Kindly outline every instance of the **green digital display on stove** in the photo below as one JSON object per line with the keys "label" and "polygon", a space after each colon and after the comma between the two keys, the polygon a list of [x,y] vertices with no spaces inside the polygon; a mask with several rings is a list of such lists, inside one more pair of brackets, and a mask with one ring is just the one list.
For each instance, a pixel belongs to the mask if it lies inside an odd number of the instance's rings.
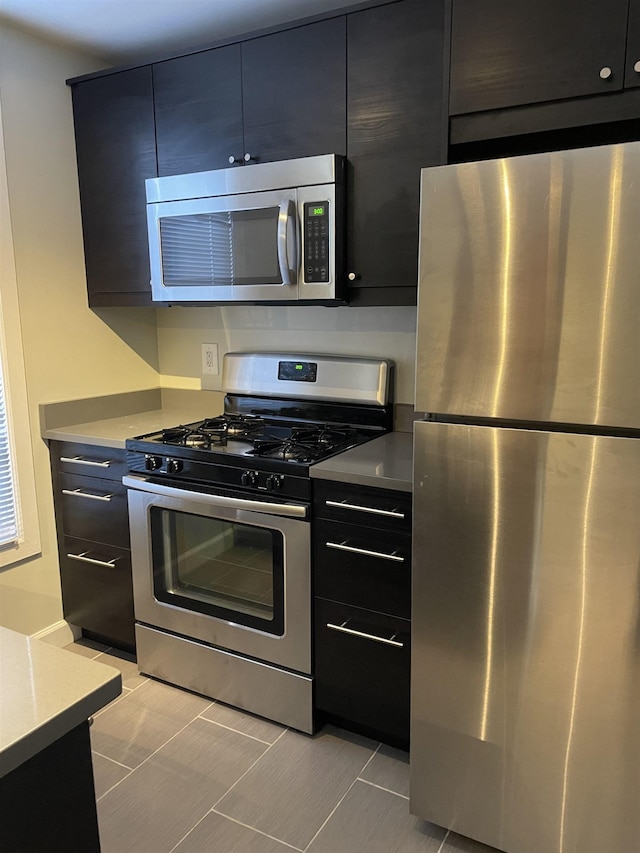
{"label": "green digital display on stove", "polygon": [[323,206],[315,206],[317,207],[312,207],[311,211],[311,215],[314,216],[324,216],[325,214],[325,207]]}

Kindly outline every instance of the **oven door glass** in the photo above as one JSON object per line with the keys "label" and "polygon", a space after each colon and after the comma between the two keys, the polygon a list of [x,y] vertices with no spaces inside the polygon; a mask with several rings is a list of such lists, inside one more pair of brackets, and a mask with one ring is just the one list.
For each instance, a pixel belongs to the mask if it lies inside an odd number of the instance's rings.
{"label": "oven door glass", "polygon": [[205,614],[280,636],[284,633],[284,543],[282,533],[276,530],[228,520],[187,513],[154,505],[150,510],[154,595],[160,601],[183,609]]}

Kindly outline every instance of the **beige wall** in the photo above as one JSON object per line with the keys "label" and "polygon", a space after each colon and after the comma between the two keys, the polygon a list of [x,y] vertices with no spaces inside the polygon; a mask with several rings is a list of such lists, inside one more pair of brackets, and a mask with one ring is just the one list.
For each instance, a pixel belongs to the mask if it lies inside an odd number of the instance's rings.
{"label": "beige wall", "polygon": [[0,573],[0,623],[32,634],[62,619],[56,543],[47,447],[39,437],[37,406],[43,402],[152,387],[158,384],[155,313],[153,309],[104,310],[99,316],[87,307],[70,91],[64,80],[105,66],[100,60],[30,36],[5,24],[0,24],[0,86],[10,209],[35,469],[42,554]]}
{"label": "beige wall", "polygon": [[163,384],[179,387],[200,387],[201,343],[218,343],[220,359],[225,351],[250,350],[316,352],[392,358],[397,365],[395,402],[412,404],[414,399],[415,337],[416,309],[411,307],[353,308],[349,307],[327,308],[319,306],[231,306],[222,308],[181,308],[157,309],[159,359]]}

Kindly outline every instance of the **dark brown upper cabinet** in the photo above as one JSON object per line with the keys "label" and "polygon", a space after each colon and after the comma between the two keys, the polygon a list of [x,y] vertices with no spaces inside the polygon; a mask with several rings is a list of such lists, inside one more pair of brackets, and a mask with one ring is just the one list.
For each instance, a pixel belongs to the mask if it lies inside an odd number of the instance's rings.
{"label": "dark brown upper cabinet", "polygon": [[[626,85],[640,85],[640,73],[633,70],[634,63],[640,59],[640,0],[540,0],[534,3],[518,3],[511,0],[454,0],[452,16],[450,114],[455,115],[619,91]],[[633,61],[624,59],[634,49],[638,55]]]}
{"label": "dark brown upper cabinet", "polygon": [[350,280],[350,301],[355,304],[415,304],[417,287],[420,168],[446,162],[447,127],[444,94],[446,80],[445,57],[446,1],[405,0],[401,2],[352,13],[347,16],[347,152],[350,168],[348,189],[347,270]]}
{"label": "dark brown upper cabinet", "polygon": [[330,153],[344,154],[346,150],[346,69],[345,18],[338,17],[155,64],[153,70],[159,175],[186,173],[229,167],[230,163],[264,162]]}
{"label": "dark brown upper cabinet", "polygon": [[145,179],[157,175],[151,68],[143,67],[72,84],[72,91],[79,181],[89,305],[93,307],[108,305],[143,305],[151,303],[149,259],[146,220]]}
{"label": "dark brown upper cabinet", "polygon": [[626,58],[625,77],[624,84],[626,88],[635,87],[640,87],[640,0],[630,0],[629,13]]}
{"label": "dark brown upper cabinet", "polygon": [[244,151],[242,111],[241,46],[235,44],[153,64],[153,75],[158,167],[159,176],[188,173],[229,167],[229,156],[241,157]]}

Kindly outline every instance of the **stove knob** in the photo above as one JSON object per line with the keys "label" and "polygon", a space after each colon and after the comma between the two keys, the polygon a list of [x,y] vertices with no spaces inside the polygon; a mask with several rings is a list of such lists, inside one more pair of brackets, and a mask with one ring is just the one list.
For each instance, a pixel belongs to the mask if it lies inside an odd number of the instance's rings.
{"label": "stove knob", "polygon": [[258,472],[252,471],[247,470],[242,472],[241,477],[241,485],[246,486],[256,486],[258,481]]}
{"label": "stove knob", "polygon": [[173,474],[177,474],[183,470],[183,461],[179,459],[168,458],[167,461],[167,472]]}
{"label": "stove knob", "polygon": [[277,490],[281,488],[283,479],[282,476],[276,475],[269,475],[266,480],[266,488],[272,491]]}
{"label": "stove knob", "polygon": [[147,454],[145,457],[145,463],[144,461],[145,470],[150,471],[154,471],[160,469],[162,465],[163,460],[161,456]]}

